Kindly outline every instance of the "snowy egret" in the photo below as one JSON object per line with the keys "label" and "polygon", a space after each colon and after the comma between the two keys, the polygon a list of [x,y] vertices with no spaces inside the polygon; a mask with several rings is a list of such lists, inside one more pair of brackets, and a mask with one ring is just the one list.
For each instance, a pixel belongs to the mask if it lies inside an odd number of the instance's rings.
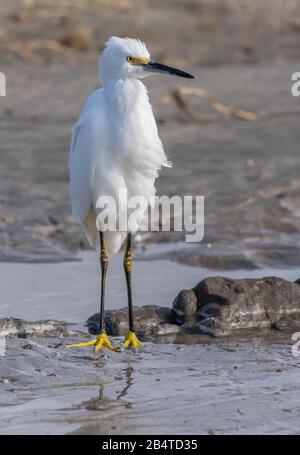
{"label": "snowy egret", "polygon": [[125,347],[142,347],[136,335],[134,325],[131,285],[132,253],[132,232],[138,229],[141,213],[136,213],[136,223],[132,223],[131,228],[124,231],[111,231],[102,229],[96,223],[98,211],[97,200],[104,195],[109,195],[120,205],[125,204],[119,198],[119,188],[125,188],[129,198],[136,195],[145,197],[149,204],[155,192],[155,181],[162,166],[170,166],[163,149],[145,85],[139,79],[154,73],[165,73],[186,78],[194,78],[189,73],[152,61],[144,43],[136,39],[112,37],[108,41],[99,62],[99,74],[103,89],[95,90],[89,97],[77,123],[73,126],[69,160],[70,178],[70,192],[73,217],[80,222],[92,247],[99,249],[101,269],[100,332],[95,340],[69,345],[68,347],[94,345],[96,351],[104,347],[114,350],[121,350],[112,345],[105,331],[104,322],[104,310],[105,290],[109,257],[119,250],[127,237],[127,242],[124,258],[124,267],[128,292],[129,330],[124,342]]}

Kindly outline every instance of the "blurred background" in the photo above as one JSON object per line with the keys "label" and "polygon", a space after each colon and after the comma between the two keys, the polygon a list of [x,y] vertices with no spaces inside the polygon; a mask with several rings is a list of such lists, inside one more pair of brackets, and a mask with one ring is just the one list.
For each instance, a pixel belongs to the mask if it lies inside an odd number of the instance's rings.
{"label": "blurred background", "polygon": [[174,168],[164,170],[158,184],[158,194],[205,195],[205,238],[201,244],[183,244],[183,233],[160,233],[139,237],[143,245],[154,241],[166,244],[149,257],[165,257],[188,264],[205,266],[214,270],[235,269],[254,269],[260,267],[294,267],[300,264],[300,215],[299,100],[291,95],[291,75],[299,70],[300,4],[297,0],[49,0],[2,0],[0,8],[0,71],[7,75],[7,97],[0,97],[0,260],[5,261],[50,261],[73,260],[78,250],[88,248],[80,227],[72,221],[69,201],[67,164],[71,127],[76,120],[89,93],[98,87],[98,59],[108,37],[113,35],[137,37],[144,41],[153,57],[159,61],[187,70],[196,76],[195,80],[187,83],[175,78],[157,75],[146,81],[166,152],[174,164]]}

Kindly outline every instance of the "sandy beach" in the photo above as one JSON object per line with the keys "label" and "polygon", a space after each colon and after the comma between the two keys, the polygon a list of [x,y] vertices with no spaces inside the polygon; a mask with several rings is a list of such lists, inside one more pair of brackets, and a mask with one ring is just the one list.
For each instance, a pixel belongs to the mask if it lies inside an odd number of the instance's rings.
{"label": "sandy beach", "polygon": [[[5,355],[0,356],[0,434],[97,434],[101,435],[156,434],[300,434],[299,358],[293,355],[291,333],[277,330],[247,330],[233,336],[215,338],[205,335],[178,334],[145,337],[143,350],[94,354],[91,348],[68,350],[63,345],[87,336],[86,320],[99,309],[99,257],[90,250],[81,228],[72,218],[69,199],[67,166],[71,128],[78,116],[88,95],[98,86],[98,59],[108,37],[112,35],[139,37],[145,41],[152,55],[163,63],[182,68],[196,76],[191,83],[158,75],[146,81],[162,141],[173,167],[162,172],[156,187],[160,195],[200,195],[205,197],[205,233],[202,243],[184,243],[184,232],[141,233],[135,236],[133,280],[134,306],[157,305],[170,308],[179,291],[192,288],[206,277],[253,278],[276,276],[293,282],[300,278],[300,210],[299,99],[291,95],[291,75],[298,70],[300,13],[298,2],[272,1],[177,0],[171,3],[153,0],[73,1],[4,0],[0,13],[0,71],[7,76],[6,96],[0,98],[0,318],[19,318],[26,321],[59,320],[75,332],[74,336],[7,338]],[[116,310],[127,305],[121,251],[110,262],[106,309]],[[181,95],[187,86],[195,91],[190,95]],[[120,345],[122,337],[112,337]]]}

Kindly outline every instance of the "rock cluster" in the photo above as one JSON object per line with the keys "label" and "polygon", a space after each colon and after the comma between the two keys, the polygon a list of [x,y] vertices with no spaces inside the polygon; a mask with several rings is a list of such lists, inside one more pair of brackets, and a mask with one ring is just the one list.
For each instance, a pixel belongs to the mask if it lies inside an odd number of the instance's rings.
{"label": "rock cluster", "polygon": [[[266,328],[282,330],[294,330],[300,327],[300,287],[298,283],[293,283],[277,277],[267,277],[256,279],[232,279],[221,277],[210,277],[203,280],[193,289],[180,291],[174,301],[171,309],[152,305],[134,308],[136,330],[142,335],[159,334],[174,334],[180,331],[193,334],[209,334],[213,336],[226,336],[239,329]],[[112,335],[123,335],[127,333],[128,327],[128,311],[126,307],[115,311],[106,311],[106,331]],[[91,333],[97,333],[99,326],[99,312],[86,321]]]}

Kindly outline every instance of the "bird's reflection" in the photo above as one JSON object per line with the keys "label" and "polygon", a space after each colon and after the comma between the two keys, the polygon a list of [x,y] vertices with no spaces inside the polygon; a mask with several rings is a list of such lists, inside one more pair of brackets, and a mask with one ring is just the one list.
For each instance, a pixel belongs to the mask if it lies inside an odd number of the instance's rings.
{"label": "bird's reflection", "polygon": [[122,407],[129,408],[131,407],[131,403],[122,399],[127,396],[129,388],[133,385],[133,375],[134,371],[133,367],[129,366],[124,370],[124,376],[120,379],[125,379],[125,385],[119,392],[118,390],[115,400],[114,398],[106,397],[104,392],[105,388],[104,382],[99,384],[99,393],[97,397],[82,402],[81,406],[88,410],[95,411],[105,411],[110,410],[114,408],[118,408]]}
{"label": "bird's reflection", "polygon": [[130,388],[133,383],[133,379],[132,375],[134,371],[133,367],[128,366],[125,370],[125,380],[126,386],[119,392],[117,396],[117,400],[121,400],[120,399],[125,397],[128,393],[129,388]]}

